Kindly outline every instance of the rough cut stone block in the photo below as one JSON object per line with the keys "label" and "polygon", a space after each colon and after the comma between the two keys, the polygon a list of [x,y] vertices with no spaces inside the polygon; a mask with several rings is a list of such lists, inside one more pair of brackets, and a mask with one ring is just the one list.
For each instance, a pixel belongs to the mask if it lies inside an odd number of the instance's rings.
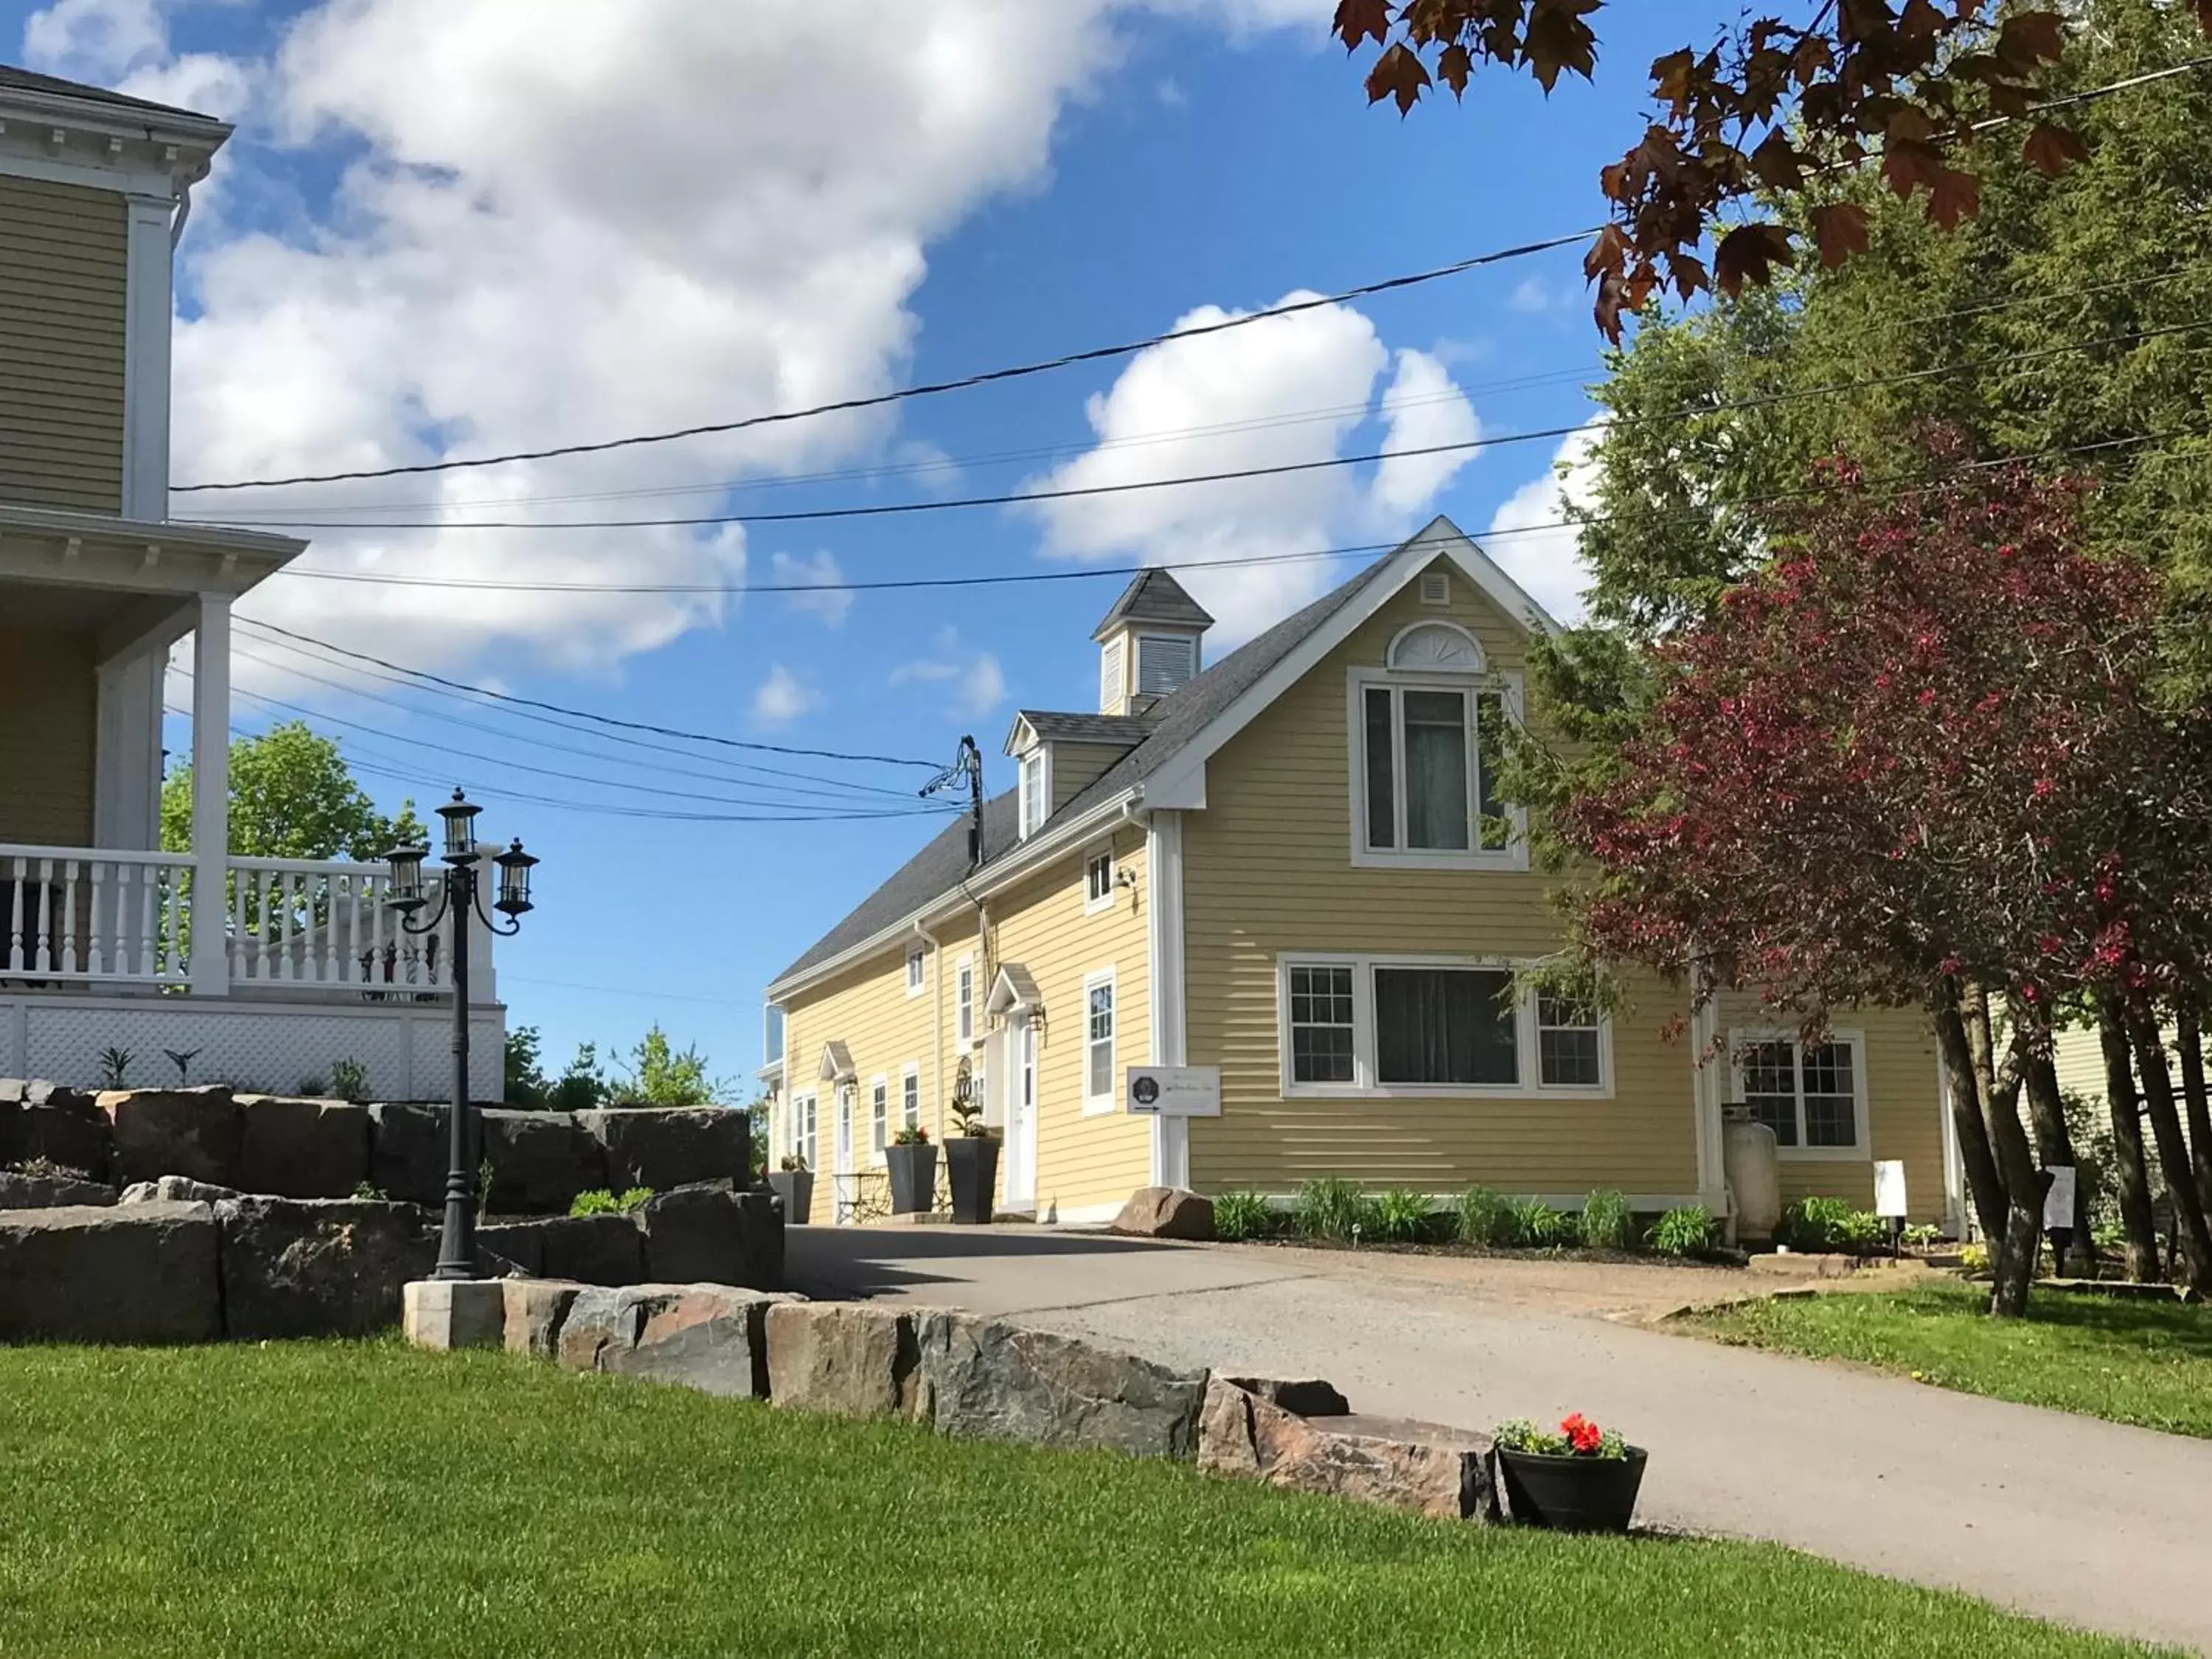
{"label": "rough cut stone block", "polygon": [[618,1192],[641,1186],[658,1192],[715,1179],[728,1179],[742,1188],[751,1180],[750,1116],[743,1109],[705,1107],[687,1109],[628,1108],[578,1113],[574,1121],[602,1149],[607,1186]]}
{"label": "rough cut stone block", "polygon": [[0,1170],[0,1210],[58,1207],[66,1206],[111,1206],[118,1202],[117,1190],[103,1183],[89,1182],[66,1176],[37,1176]]}
{"label": "rough cut stone block", "polygon": [[607,1187],[606,1164],[599,1143],[580,1127],[571,1113],[489,1109],[482,1113],[483,1158],[492,1164],[489,1209],[501,1214],[564,1213],[579,1194]]}
{"label": "rough cut stone block", "polygon": [[606,1354],[623,1352],[635,1347],[645,1316],[635,1287],[585,1287],[577,1291],[554,1335],[554,1357],[563,1368],[573,1370],[596,1370],[606,1368],[602,1362]]}
{"label": "rough cut stone block", "polygon": [[1156,1186],[1141,1188],[1131,1196],[1111,1225],[1115,1233],[1173,1240],[1208,1241],[1214,1237],[1213,1206],[1210,1200],[1194,1192],[1175,1188]]}
{"label": "rough cut stone block", "polygon": [[1206,1382],[1206,1373],[1176,1371],[1143,1358],[1054,1334],[1027,1330],[957,1312],[933,1310],[917,1315],[918,1376],[915,1414],[945,1433],[1061,1447],[1106,1449],[1130,1454],[1187,1459],[1195,1454],[1199,1415]]}
{"label": "rough cut stone block", "polygon": [[236,1189],[201,1182],[179,1176],[167,1176],[154,1180],[134,1182],[121,1190],[118,1201],[126,1206],[149,1202],[210,1202],[245,1196]]}
{"label": "rough cut stone block", "polygon": [[0,1165],[15,1165],[38,1159],[92,1181],[107,1181],[112,1170],[113,1129],[91,1094],[44,1081],[0,1080]]}
{"label": "rough cut stone block", "polygon": [[644,1316],[635,1345],[629,1349],[603,1353],[602,1369],[677,1384],[725,1397],[763,1398],[769,1392],[763,1328],[769,1299],[757,1293],[718,1285],[637,1286]]}
{"label": "rough cut stone block", "polygon": [[740,1235],[745,1254],[741,1282],[755,1289],[778,1290],[786,1287],[786,1224],[782,1208],[771,1191],[753,1189],[735,1194],[738,1208]]}
{"label": "rough cut stone block", "polygon": [[508,1352],[541,1358],[556,1358],[558,1334],[581,1287],[575,1284],[545,1279],[511,1278],[501,1281],[503,1297],[503,1341]]}
{"label": "rough cut stone block", "polygon": [[1227,1379],[1216,1377],[1207,1384],[1199,1434],[1199,1466],[1210,1473],[1262,1480],[1284,1490],[1331,1496],[1448,1519],[1484,1519],[1494,1510],[1487,1437],[1437,1425],[1354,1416],[1308,1417],[1286,1410]]}
{"label": "rough cut stone block", "polygon": [[744,1212],[736,1194],[722,1188],[703,1185],[682,1188],[658,1194],[638,1212],[645,1236],[647,1273],[655,1282],[747,1284],[749,1261]]}
{"label": "rough cut stone block", "polygon": [[646,1279],[642,1234],[635,1218],[620,1213],[576,1217],[552,1217],[489,1224],[478,1230],[483,1244],[514,1261],[525,1272],[538,1277],[605,1286],[632,1285]]}
{"label": "rough cut stone block", "polygon": [[1283,1410],[1304,1417],[1339,1417],[1350,1415],[1352,1409],[1346,1397],[1330,1382],[1321,1379],[1233,1378],[1224,1379],[1231,1385],[1251,1394]]}
{"label": "rough cut stone block", "polygon": [[256,1196],[227,1200],[213,1206],[221,1228],[226,1331],[236,1340],[336,1335],[362,1335],[395,1324],[402,1316],[402,1287],[428,1277],[438,1255],[436,1228],[422,1211],[411,1205],[352,1200],[293,1200]]}
{"label": "rough cut stone block", "polygon": [[404,1285],[402,1294],[402,1326],[404,1338],[414,1346],[441,1351],[500,1346],[504,1336],[504,1297],[501,1280],[415,1280]]}
{"label": "rough cut stone block", "polygon": [[370,1105],[370,1182],[390,1200],[433,1206],[442,1204],[449,1162],[447,1132],[448,1108],[416,1103],[394,1103]]}
{"label": "rough cut stone block", "polygon": [[196,1204],[147,1204],[127,1208],[82,1206],[16,1212],[0,1216],[0,1340],[125,1343],[181,1343],[217,1340],[222,1334],[217,1226],[210,1207]]}
{"label": "rough cut stone block", "polygon": [[97,1099],[113,1127],[117,1180],[125,1185],[173,1174],[224,1187],[236,1187],[242,1138],[242,1114],[230,1090],[225,1086],[199,1088],[131,1090],[105,1091]]}
{"label": "rough cut stone block", "polygon": [[295,1198],[351,1198],[370,1174],[368,1108],[343,1101],[258,1097],[240,1101],[243,1121],[238,1184],[247,1192]]}
{"label": "rough cut stone block", "polygon": [[765,1316],[769,1396],[776,1406],[861,1419],[912,1415],[915,1407],[918,1354],[913,1316],[890,1309],[829,1303],[793,1302],[769,1305]]}

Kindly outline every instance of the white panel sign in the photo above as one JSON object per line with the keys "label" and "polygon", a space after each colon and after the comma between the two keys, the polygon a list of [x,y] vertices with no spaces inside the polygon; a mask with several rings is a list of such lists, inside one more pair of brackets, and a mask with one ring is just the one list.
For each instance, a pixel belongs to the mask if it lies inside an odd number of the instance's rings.
{"label": "white panel sign", "polygon": [[1905,1164],[1900,1160],[1880,1160],[1874,1164],[1876,1216],[1885,1218],[1903,1218],[1908,1214]]}
{"label": "white panel sign", "polygon": [[1132,1066],[1126,1071],[1125,1106],[1130,1114],[1179,1117],[1221,1115],[1220,1073],[1218,1066]]}
{"label": "white panel sign", "polygon": [[2071,1229],[2075,1226],[2077,1184],[2076,1169],[2070,1166],[2047,1166],[2045,1171],[2051,1178],[2050,1186],[2045,1194],[2042,1220],[2045,1231],[2056,1228]]}

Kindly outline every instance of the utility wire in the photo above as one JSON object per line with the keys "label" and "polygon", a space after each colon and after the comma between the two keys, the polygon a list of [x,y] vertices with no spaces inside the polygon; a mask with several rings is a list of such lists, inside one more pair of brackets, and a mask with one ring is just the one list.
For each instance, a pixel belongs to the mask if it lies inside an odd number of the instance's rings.
{"label": "utility wire", "polygon": [[868,396],[665,431],[489,456],[319,474],[172,486],[174,494],[421,475],[611,451],[781,423],[835,413],[850,412],[1051,372],[1074,365],[1129,356],[1169,341],[1192,338],[1421,284],[1587,240],[1601,228],[1593,227],[1546,240],[1480,254],[1443,266],[1356,286],[1338,292],[1129,342],[1066,353],[1051,358]]}
{"label": "utility wire", "polygon": [[[633,520],[412,521],[263,520],[263,524],[307,530],[552,530],[693,527],[859,519],[1017,505],[1298,474],[1389,460],[1486,449],[1570,437],[1590,423],[1587,422],[1492,435],[1454,443],[1415,447],[1170,477],[921,501],[870,504],[811,509]],[[2032,351],[2010,353],[1996,363],[1979,360],[1682,408],[1640,416],[1615,416],[1613,425],[1663,424],[1802,401],[1817,397],[1918,382],[1985,368],[2010,367],[2101,346],[2126,344],[2212,329],[2212,321],[2200,320],[2066,343]]]}

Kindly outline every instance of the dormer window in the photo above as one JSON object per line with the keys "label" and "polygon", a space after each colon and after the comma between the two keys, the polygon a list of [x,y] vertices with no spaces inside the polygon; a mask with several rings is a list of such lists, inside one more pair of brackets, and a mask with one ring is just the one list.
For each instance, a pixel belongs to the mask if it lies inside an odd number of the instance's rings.
{"label": "dormer window", "polygon": [[1025,839],[1042,827],[1049,812],[1049,793],[1047,750],[1041,746],[1022,756],[1019,762],[1019,835]]}
{"label": "dormer window", "polygon": [[1155,702],[1194,678],[1199,672],[1201,638],[1214,621],[1164,569],[1147,567],[1134,578],[1091,635],[1102,647],[1100,713],[1110,715],[1146,715]]}
{"label": "dormer window", "polygon": [[1141,635],[1137,637],[1137,665],[1136,690],[1140,696],[1157,697],[1167,695],[1196,676],[1199,640],[1188,635]]}

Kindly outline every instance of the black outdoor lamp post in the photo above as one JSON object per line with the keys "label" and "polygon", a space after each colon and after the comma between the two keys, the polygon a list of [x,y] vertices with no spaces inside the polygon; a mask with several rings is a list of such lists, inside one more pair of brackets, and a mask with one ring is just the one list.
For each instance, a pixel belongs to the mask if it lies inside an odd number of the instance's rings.
{"label": "black outdoor lamp post", "polygon": [[538,860],[524,851],[519,839],[492,860],[499,872],[492,908],[507,920],[503,927],[484,911],[473,823],[480,811],[458,787],[451,801],[436,810],[444,823],[443,872],[434,908],[426,920],[416,920],[431,898],[424,890],[423,866],[430,853],[427,848],[398,848],[389,854],[391,903],[401,913],[402,929],[413,936],[431,933],[450,914],[455,923],[449,959],[449,976],[454,1007],[453,1108],[449,1125],[449,1163],[440,1255],[432,1275],[436,1279],[468,1279],[475,1277],[476,1180],[471,1152],[477,1141],[470,1085],[469,918],[472,914],[496,935],[519,933],[520,917],[531,909],[530,872]]}

